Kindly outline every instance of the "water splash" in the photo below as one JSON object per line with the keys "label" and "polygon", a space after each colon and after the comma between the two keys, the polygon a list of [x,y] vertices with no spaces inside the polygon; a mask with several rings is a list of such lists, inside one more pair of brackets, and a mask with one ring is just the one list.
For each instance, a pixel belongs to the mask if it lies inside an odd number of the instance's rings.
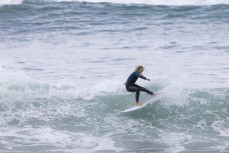
{"label": "water splash", "polygon": [[0,2],[0,6],[3,5],[19,5],[23,3],[23,0],[1,0]]}

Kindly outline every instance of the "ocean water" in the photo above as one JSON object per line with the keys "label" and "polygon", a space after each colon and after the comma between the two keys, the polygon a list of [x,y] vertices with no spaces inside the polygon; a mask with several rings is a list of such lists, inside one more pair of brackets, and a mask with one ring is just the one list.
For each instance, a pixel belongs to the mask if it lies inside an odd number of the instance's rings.
{"label": "ocean water", "polygon": [[[217,153],[229,153],[229,0],[223,0],[123,0],[17,0],[0,0],[0,153],[7,153]],[[137,84],[141,85],[159,94],[156,102],[143,109],[129,113],[120,113],[125,109],[134,105],[134,93],[130,93],[125,90],[124,84],[129,74],[134,70],[137,65],[145,66],[144,75],[152,80],[150,81],[138,80]],[[143,102],[153,97],[141,92],[140,98]]]}

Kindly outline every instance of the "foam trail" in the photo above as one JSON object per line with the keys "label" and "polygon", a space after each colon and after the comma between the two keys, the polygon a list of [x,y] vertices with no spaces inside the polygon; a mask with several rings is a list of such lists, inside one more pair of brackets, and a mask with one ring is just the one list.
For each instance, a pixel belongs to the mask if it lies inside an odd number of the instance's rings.
{"label": "foam trail", "polygon": [[227,0],[185,0],[187,1],[179,0],[124,0],[126,1],[120,0],[56,0],[54,1],[64,2],[62,1],[68,2],[73,1],[84,2],[97,3],[106,2],[111,3],[128,4],[138,4],[155,5],[170,5],[174,6],[191,5],[210,5],[225,4],[229,4],[229,1]]}
{"label": "foam trail", "polygon": [[23,3],[23,0],[1,0],[0,3],[0,5],[19,5]]}

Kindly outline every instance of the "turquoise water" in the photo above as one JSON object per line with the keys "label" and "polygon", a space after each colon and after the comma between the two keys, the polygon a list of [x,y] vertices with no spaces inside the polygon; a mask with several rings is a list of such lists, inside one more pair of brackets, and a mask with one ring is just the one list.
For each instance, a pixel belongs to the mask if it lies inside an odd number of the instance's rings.
{"label": "turquoise water", "polygon": [[[155,0],[143,1],[94,1],[28,0],[22,1],[18,0],[10,1],[0,1],[0,152],[8,153],[15,152],[26,152],[107,153],[115,152],[122,153],[132,152],[143,153],[157,152],[162,153],[186,153],[195,152],[202,153],[229,152],[229,95],[229,25],[229,6],[227,1],[198,1],[192,0],[184,2],[180,1],[159,1]],[[146,69],[144,73],[151,81],[138,80],[137,83],[159,94],[159,100],[145,108],[134,112],[124,114],[120,112],[134,105],[134,94],[126,92],[123,84],[130,73],[134,70],[137,65],[144,65]],[[142,92],[139,100],[144,101],[152,98]]]}

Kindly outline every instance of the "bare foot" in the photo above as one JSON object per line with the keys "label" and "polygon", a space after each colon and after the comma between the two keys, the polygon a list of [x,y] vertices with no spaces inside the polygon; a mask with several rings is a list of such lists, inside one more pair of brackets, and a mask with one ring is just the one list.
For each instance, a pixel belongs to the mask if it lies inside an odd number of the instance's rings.
{"label": "bare foot", "polygon": [[136,102],[136,106],[141,106],[141,102]]}

